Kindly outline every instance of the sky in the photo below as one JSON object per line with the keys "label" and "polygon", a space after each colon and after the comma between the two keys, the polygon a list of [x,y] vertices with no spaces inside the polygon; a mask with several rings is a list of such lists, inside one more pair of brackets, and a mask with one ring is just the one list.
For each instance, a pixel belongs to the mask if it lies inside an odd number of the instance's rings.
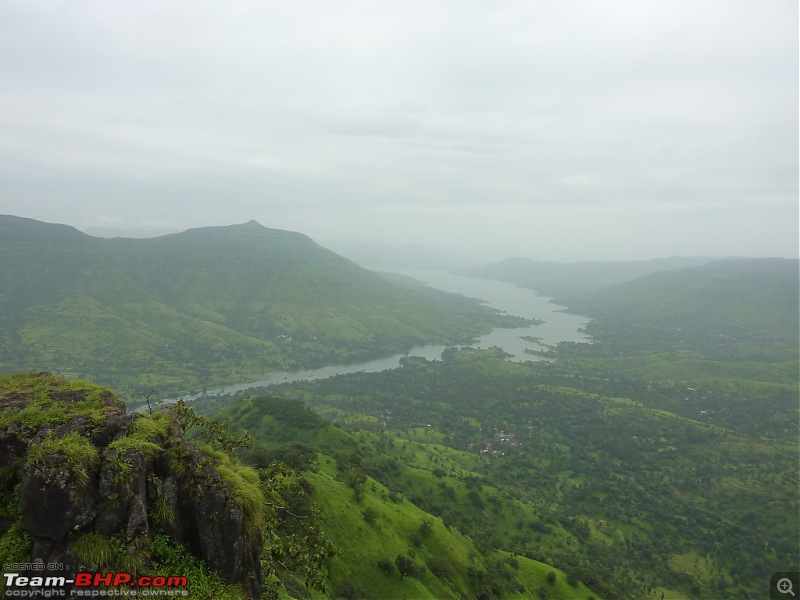
{"label": "sky", "polygon": [[366,243],[415,244],[487,261],[512,256],[561,261],[639,259],[677,255],[798,257],[798,3],[790,0],[571,0],[547,1],[405,0],[227,1],[3,0],[0,13],[0,213],[70,224],[85,232],[108,235],[158,235],[193,227],[258,221],[265,226],[300,231],[320,242],[348,239]]}

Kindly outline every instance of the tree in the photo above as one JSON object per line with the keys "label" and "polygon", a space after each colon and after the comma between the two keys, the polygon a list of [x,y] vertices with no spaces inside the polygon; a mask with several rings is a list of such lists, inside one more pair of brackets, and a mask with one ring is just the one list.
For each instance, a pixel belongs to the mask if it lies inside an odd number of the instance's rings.
{"label": "tree", "polygon": [[394,561],[400,575],[400,579],[402,580],[404,576],[409,575],[407,576],[415,577],[419,575],[420,568],[414,560],[405,555],[399,554]]}
{"label": "tree", "polygon": [[393,563],[390,558],[384,556],[379,558],[376,562],[377,566],[386,573],[390,575],[394,573],[395,567]]}
{"label": "tree", "polygon": [[181,399],[169,408],[175,416],[180,432],[184,435],[190,430],[197,433],[197,438],[209,445],[232,455],[235,448],[249,448],[252,444],[252,437],[249,430],[240,435],[230,433],[228,423],[199,415]]}

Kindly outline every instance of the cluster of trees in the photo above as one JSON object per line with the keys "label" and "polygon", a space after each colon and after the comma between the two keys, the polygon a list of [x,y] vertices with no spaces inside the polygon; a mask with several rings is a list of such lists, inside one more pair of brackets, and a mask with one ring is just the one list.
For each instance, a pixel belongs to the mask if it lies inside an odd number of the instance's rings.
{"label": "cluster of trees", "polygon": [[[604,596],[636,595],[649,586],[683,590],[694,595],[715,597],[722,589],[734,594],[756,594],[776,564],[795,564],[798,554],[797,540],[787,533],[786,523],[758,509],[766,502],[782,515],[797,515],[795,447],[753,436],[788,399],[766,395],[757,417],[746,423],[747,411],[737,416],[728,394],[705,396],[707,410],[727,408],[735,428],[707,421],[683,408],[700,392],[666,381],[636,380],[617,370],[596,378],[588,360],[584,377],[574,357],[561,363],[508,365],[489,352],[462,351],[443,362],[408,361],[402,369],[376,374],[362,373],[282,387],[281,396],[301,398],[329,414],[340,413],[344,426],[361,432],[371,451],[363,450],[359,468],[471,536],[486,548],[502,548],[553,564],[578,577]],[[421,459],[431,477],[414,477],[405,466],[419,468]],[[458,453],[449,458],[441,452],[442,444]],[[372,419],[348,419],[343,415],[366,415]]]}

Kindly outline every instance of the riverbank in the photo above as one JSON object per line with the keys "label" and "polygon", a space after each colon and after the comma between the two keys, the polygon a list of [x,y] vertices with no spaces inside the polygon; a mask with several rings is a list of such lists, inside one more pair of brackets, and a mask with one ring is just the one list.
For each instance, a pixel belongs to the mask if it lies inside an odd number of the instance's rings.
{"label": "riverbank", "polygon": [[[525,318],[534,324],[516,328],[496,328],[473,343],[459,346],[480,349],[498,347],[508,354],[507,360],[514,362],[537,360],[549,360],[553,349],[562,341],[589,342],[590,338],[583,332],[589,318],[564,312],[564,307],[557,305],[535,291],[500,281],[474,278],[433,270],[392,269],[396,273],[414,278],[436,289],[479,299],[491,307],[510,315]],[[377,372],[399,368],[403,360],[414,355],[428,360],[440,360],[448,345],[424,345],[411,348],[408,352],[351,364],[328,365],[320,368],[268,373],[261,380],[239,383],[164,400],[170,403],[180,398],[190,402],[204,396],[232,394],[247,389],[330,377],[359,372]]]}

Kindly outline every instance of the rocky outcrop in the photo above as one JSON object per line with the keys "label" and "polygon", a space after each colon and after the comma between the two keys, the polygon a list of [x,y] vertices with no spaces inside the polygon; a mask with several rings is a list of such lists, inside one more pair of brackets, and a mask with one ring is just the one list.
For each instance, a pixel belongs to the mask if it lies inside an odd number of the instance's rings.
{"label": "rocky outcrop", "polygon": [[[175,414],[166,409],[156,416],[129,414],[112,393],[90,384],[82,386],[40,372],[0,386],[0,497],[0,501],[13,509],[0,520],[0,536],[19,526],[31,538],[26,557],[12,557],[17,561],[68,565],[72,573],[80,569],[110,569],[122,565],[145,573],[154,558],[150,544],[156,535],[165,535],[174,543],[182,545],[227,581],[241,585],[249,597],[259,597],[261,539],[252,505],[241,502],[240,480],[229,477],[233,469],[245,469],[226,456],[202,449],[183,437]],[[86,540],[114,540],[115,555],[86,552]]]}

